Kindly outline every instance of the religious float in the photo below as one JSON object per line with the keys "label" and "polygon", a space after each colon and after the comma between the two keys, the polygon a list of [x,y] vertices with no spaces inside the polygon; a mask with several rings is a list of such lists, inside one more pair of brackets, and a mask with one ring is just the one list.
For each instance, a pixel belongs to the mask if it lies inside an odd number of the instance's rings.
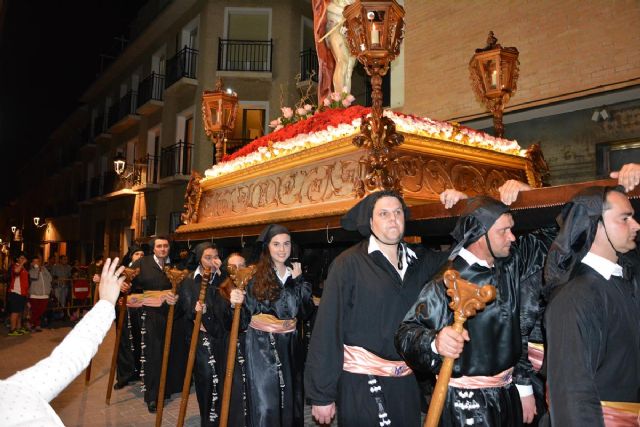
{"label": "religious float", "polygon": [[[404,31],[403,10],[395,1],[357,1],[343,9],[343,19],[321,37],[316,33],[321,75],[318,84],[318,109],[302,103],[296,109],[282,108],[283,116],[272,122],[275,131],[252,142],[231,155],[223,155],[225,137],[233,127],[237,103],[237,94],[224,90],[220,81],[214,91],[204,93],[202,111],[207,134],[216,147],[216,163],[202,175],[194,172],[186,190],[183,220],[175,235],[178,240],[222,239],[257,235],[265,224],[279,222],[294,232],[322,232],[340,228],[339,217],[369,192],[385,188],[401,191],[412,212],[412,223],[424,226],[408,228],[415,235],[447,235],[454,222],[438,223],[443,218],[454,218],[457,209],[446,211],[437,200],[439,193],[448,188],[455,188],[470,195],[485,194],[496,195],[499,187],[508,179],[522,180],[535,188],[541,187],[548,170],[539,147],[535,145],[523,150],[516,141],[503,138],[502,112],[506,103],[515,92],[518,75],[518,51],[514,48],[503,48],[491,32],[485,48],[478,49],[469,64],[472,86],[477,97],[493,115],[496,137],[453,123],[382,109],[381,82],[392,60],[398,55]],[[371,108],[354,105],[347,89],[330,93],[331,77],[322,76],[322,51],[327,49],[323,39],[340,35],[344,37],[352,55],[360,61],[371,78],[373,104]],[[571,195],[561,189],[555,196],[542,196],[539,200],[556,200],[557,207]],[[339,56],[327,56],[332,61],[340,61]]]}

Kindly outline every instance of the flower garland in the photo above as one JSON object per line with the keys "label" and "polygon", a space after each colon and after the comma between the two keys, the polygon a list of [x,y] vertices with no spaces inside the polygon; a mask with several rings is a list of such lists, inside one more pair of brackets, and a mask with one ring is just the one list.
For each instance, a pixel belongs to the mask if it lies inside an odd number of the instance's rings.
{"label": "flower garland", "polygon": [[[299,119],[269,134],[256,139],[231,155],[223,157],[222,162],[205,171],[205,177],[216,177],[276,158],[288,155],[305,149],[324,144],[337,139],[357,134],[360,130],[361,120],[371,112],[370,108],[356,105],[345,108],[335,108],[331,106],[342,105],[349,95],[342,92],[340,100],[329,100],[330,106],[317,111],[305,119]],[[448,122],[436,121],[428,118],[386,110],[382,113],[394,121],[397,131],[444,140],[460,144],[487,149],[513,155],[525,156],[526,150],[522,150],[517,141],[494,137],[483,132]]]}

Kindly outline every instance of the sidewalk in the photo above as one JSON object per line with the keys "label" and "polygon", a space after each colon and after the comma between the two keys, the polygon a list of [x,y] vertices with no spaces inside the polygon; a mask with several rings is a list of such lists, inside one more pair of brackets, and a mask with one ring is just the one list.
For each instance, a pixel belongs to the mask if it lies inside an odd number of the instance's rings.
{"label": "sidewalk", "polygon": [[[106,405],[105,400],[110,366],[115,337],[115,327],[112,327],[93,360],[90,384],[84,385],[84,372],[69,385],[51,404],[67,427],[101,427],[105,426],[116,427],[146,427],[155,425],[155,414],[149,414],[143,400],[139,382],[119,390],[112,390],[111,405]],[[0,327],[0,365],[0,378],[6,378],[19,370],[30,366],[48,355],[70,330],[71,326],[70,322],[55,321],[50,329],[44,329],[43,332],[29,334],[18,337],[7,337],[7,330],[4,326]],[[180,394],[174,394],[166,404],[163,413],[163,426],[176,426],[181,400]],[[192,385],[187,408],[184,426],[200,426],[198,405],[194,389]],[[310,407],[305,407],[305,426],[318,426],[311,420]]]}

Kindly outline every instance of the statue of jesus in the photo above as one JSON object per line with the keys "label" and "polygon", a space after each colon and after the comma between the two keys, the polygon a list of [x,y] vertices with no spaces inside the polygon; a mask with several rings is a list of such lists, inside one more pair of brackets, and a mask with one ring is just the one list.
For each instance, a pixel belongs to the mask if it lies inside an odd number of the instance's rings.
{"label": "statue of jesus", "polygon": [[329,96],[332,92],[351,91],[351,77],[357,59],[351,55],[346,37],[346,30],[343,26],[344,21],[342,13],[345,7],[352,4],[355,0],[313,0],[312,4],[314,16],[314,34],[319,65],[318,94],[318,105],[322,105],[323,100]]}

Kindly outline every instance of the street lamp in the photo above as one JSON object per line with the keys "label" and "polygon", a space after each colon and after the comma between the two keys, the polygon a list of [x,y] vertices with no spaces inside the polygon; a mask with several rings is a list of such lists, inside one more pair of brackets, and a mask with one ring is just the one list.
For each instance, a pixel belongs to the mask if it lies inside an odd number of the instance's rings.
{"label": "street lamp", "polygon": [[516,91],[519,72],[518,50],[514,47],[503,47],[497,43],[497,39],[491,30],[488,36],[487,47],[476,50],[469,64],[470,76],[472,88],[478,101],[484,104],[493,116],[495,137],[503,138],[504,134],[503,113],[506,104]]}
{"label": "street lamp", "polygon": [[115,156],[113,161],[114,165],[114,169],[117,175],[121,176],[125,169],[126,165],[126,160],[123,155],[122,152],[117,152],[116,156]]}
{"label": "street lamp", "polygon": [[219,163],[226,151],[227,134],[233,130],[235,123],[238,105],[238,95],[229,88],[225,90],[223,88],[223,81],[219,78],[216,83],[215,91],[204,91],[202,101],[202,112],[206,135],[211,139],[215,147],[215,162]]}
{"label": "street lamp", "polygon": [[[394,122],[390,119],[382,116],[382,78],[388,71],[391,62],[400,52],[400,47],[404,34],[404,9],[394,0],[377,0],[361,1],[357,0],[345,8],[343,14],[345,21],[347,39],[351,53],[361,62],[371,79],[372,91],[372,107],[371,116],[362,120],[361,133],[353,139],[354,146],[368,148],[369,154],[365,160],[368,171],[365,181],[365,187],[369,189],[382,188],[386,190],[401,191],[399,179],[394,165],[397,161],[392,148],[401,144],[404,139],[402,135],[396,133]],[[364,188],[358,188],[360,198],[364,193]]]}
{"label": "street lamp", "polygon": [[40,217],[37,217],[37,216],[33,218],[33,222],[36,227],[39,228],[45,227],[49,224],[46,221],[42,224],[40,224]]}

